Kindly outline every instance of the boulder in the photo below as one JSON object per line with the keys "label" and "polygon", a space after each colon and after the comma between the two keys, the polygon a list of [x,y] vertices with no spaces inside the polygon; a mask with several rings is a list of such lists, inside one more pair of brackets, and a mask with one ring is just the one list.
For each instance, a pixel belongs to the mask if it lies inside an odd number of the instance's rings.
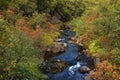
{"label": "boulder", "polygon": [[63,51],[64,50],[61,51],[62,47],[59,45],[54,47],[53,46],[52,52],[55,54]]}
{"label": "boulder", "polygon": [[63,61],[59,61],[55,62],[51,67],[52,69],[52,73],[55,73],[60,72],[64,70],[66,66],[66,63]]}
{"label": "boulder", "polygon": [[57,53],[65,51],[65,49],[67,46],[67,44],[65,43],[59,42],[61,43],[57,43],[53,48],[52,51],[53,53]]}
{"label": "boulder", "polygon": [[75,58],[76,61],[81,61],[81,57],[83,57],[81,55],[77,55]]}
{"label": "boulder", "polygon": [[63,40],[60,38],[55,40],[57,42],[61,42]]}
{"label": "boulder", "polygon": [[47,62],[46,60],[44,64],[41,64],[40,69],[43,73],[55,73],[63,71],[66,67],[66,62],[62,61],[58,59],[52,59],[48,61]]}
{"label": "boulder", "polygon": [[44,59],[48,59],[49,58],[60,54],[66,50],[64,49],[68,46],[67,45],[66,43],[59,42],[55,44],[52,44],[47,48],[45,52]]}
{"label": "boulder", "polygon": [[96,69],[95,68],[95,63],[93,58],[89,57],[88,59],[87,66],[92,70]]}
{"label": "boulder", "polygon": [[90,72],[91,69],[90,68],[86,66],[83,66],[79,68],[79,72],[83,74],[86,73]]}

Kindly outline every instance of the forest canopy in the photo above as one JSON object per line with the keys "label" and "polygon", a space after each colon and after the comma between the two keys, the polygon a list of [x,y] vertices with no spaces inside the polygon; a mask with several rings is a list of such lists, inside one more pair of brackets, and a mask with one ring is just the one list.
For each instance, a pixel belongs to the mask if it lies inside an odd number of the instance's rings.
{"label": "forest canopy", "polygon": [[[120,80],[120,25],[120,0],[0,0],[0,80],[40,80],[44,77],[47,76],[39,70],[39,65],[44,62],[44,50],[46,50],[46,48],[52,44],[55,44],[55,39],[59,37],[60,36],[59,31],[62,27],[70,26],[70,29],[74,31],[76,33],[75,38],[77,42],[77,46],[82,44],[86,49],[87,55],[88,55],[94,59],[99,58],[101,63],[100,62],[101,67],[97,66],[96,68],[96,72],[90,74],[87,78],[92,78],[95,80],[110,80],[112,77],[112,80]],[[102,73],[98,75],[99,71]],[[106,69],[102,71],[101,69]],[[107,65],[108,67],[105,66]],[[96,77],[97,74],[97,78]]]}

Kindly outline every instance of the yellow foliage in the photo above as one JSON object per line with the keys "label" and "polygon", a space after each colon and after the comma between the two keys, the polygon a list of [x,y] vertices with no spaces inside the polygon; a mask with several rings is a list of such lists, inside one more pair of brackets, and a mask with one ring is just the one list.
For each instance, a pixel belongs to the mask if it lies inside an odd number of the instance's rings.
{"label": "yellow foliage", "polygon": [[53,43],[54,42],[52,38],[51,39],[51,34],[47,33],[43,33],[43,35],[41,37],[41,42],[43,45],[47,45],[47,46]]}
{"label": "yellow foliage", "polygon": [[99,48],[98,44],[97,46],[96,43],[97,45],[97,40],[93,40],[95,41],[92,41],[88,47],[89,48],[89,52],[93,55],[96,55],[94,54],[98,52],[97,51]]}
{"label": "yellow foliage", "polygon": [[11,61],[11,64],[15,69],[16,65],[16,59]]}

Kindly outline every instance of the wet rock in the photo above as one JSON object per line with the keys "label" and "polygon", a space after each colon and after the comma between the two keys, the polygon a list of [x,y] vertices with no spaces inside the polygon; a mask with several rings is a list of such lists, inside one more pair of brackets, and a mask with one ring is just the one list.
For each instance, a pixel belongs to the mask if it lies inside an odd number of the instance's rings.
{"label": "wet rock", "polygon": [[63,47],[62,47],[58,45],[59,46],[55,46],[52,51],[54,54],[58,53],[63,51]]}
{"label": "wet rock", "polygon": [[69,39],[68,42],[74,44],[76,44],[76,40],[75,37],[73,37]]}
{"label": "wet rock", "polygon": [[64,71],[62,70],[66,67],[66,63],[63,61],[57,61],[59,62],[55,62],[52,67],[52,72],[54,73]]}
{"label": "wet rock", "polygon": [[55,73],[63,71],[66,67],[66,62],[62,61],[58,59],[54,60],[55,59],[47,61],[45,63],[40,66],[40,70],[44,73]]}
{"label": "wet rock", "polygon": [[61,42],[63,40],[59,38],[59,39],[54,40],[57,42]]}
{"label": "wet rock", "polygon": [[63,43],[63,45],[66,49],[67,45],[68,47],[67,43]]}
{"label": "wet rock", "polygon": [[65,43],[59,42],[61,43],[58,43],[54,46],[52,51],[54,52],[52,53],[57,53],[65,51],[65,49],[67,46],[67,44]]}
{"label": "wet rock", "polygon": [[76,61],[81,61],[81,57],[83,57],[81,55],[77,55],[75,58]]}
{"label": "wet rock", "polygon": [[45,52],[44,59],[48,59],[49,58],[60,54],[65,51],[66,46],[67,48],[67,43],[58,42],[58,43],[50,45],[46,50]]}
{"label": "wet rock", "polygon": [[60,46],[64,47],[65,48],[68,46],[67,43],[58,42],[57,44]]}
{"label": "wet rock", "polygon": [[69,40],[68,43],[74,44],[75,42],[71,40]]}
{"label": "wet rock", "polygon": [[86,73],[88,73],[91,69],[90,68],[86,66],[83,66],[79,68],[79,72],[83,74]]}
{"label": "wet rock", "polygon": [[76,41],[76,39],[77,38],[73,37],[69,40]]}

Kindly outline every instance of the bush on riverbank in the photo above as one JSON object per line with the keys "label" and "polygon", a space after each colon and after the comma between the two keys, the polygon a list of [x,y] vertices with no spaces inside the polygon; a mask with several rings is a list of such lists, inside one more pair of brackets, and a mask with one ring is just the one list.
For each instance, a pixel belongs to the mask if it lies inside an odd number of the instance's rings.
{"label": "bush on riverbank", "polygon": [[119,80],[120,78],[120,77],[117,71],[116,72],[116,67],[112,65],[107,61],[103,61],[103,62],[97,65],[95,73],[94,71],[91,71],[89,75],[89,76],[86,77],[86,80],[90,80],[91,78],[95,80]]}
{"label": "bush on riverbank", "polygon": [[84,44],[84,46],[88,48],[87,52],[93,57],[98,57],[102,60],[108,60],[113,64],[118,65],[117,67],[119,70],[119,64],[120,64],[118,60],[119,58],[118,54],[119,56],[120,50],[119,52],[120,46],[119,47],[120,43],[120,25],[119,23],[120,19],[119,15],[120,17],[119,11],[120,13],[120,1],[118,0],[113,1],[109,0],[100,1],[100,0],[94,2],[93,1],[94,5],[90,6],[92,3],[92,1],[86,0],[89,2],[91,2],[91,3],[87,3],[85,4],[90,4],[85,7],[90,9],[86,9],[82,17],[81,17],[74,19],[70,22],[73,27],[73,30],[76,31],[76,37],[78,37],[78,40],[80,44]]}

